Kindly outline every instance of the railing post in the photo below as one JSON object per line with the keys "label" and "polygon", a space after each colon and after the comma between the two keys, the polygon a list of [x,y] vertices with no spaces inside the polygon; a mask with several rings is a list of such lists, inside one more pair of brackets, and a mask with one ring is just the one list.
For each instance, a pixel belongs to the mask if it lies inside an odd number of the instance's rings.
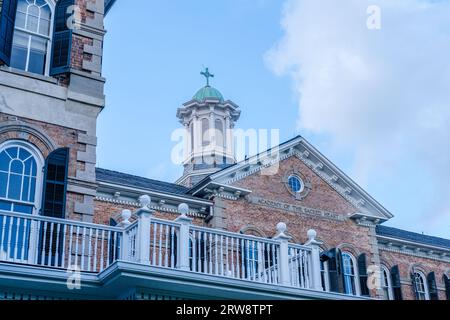
{"label": "railing post", "polygon": [[308,241],[305,245],[311,247],[311,261],[310,280],[312,285],[312,289],[320,291],[323,291],[321,276],[320,247],[322,243],[316,240],[317,232],[312,229],[307,232]]}
{"label": "railing post", "polygon": [[189,208],[187,204],[182,203],[178,206],[178,210],[181,215],[174,221],[180,223],[180,228],[177,246],[178,250],[178,267],[182,270],[190,271],[189,251],[190,239],[190,226],[192,222],[192,218],[187,217],[187,213],[189,212]]}
{"label": "railing post", "polygon": [[121,239],[121,260],[128,261],[129,261],[130,255],[129,257],[130,252],[129,251],[130,247],[129,236],[125,229],[132,223],[128,220],[130,219],[132,214],[130,210],[124,209],[121,214],[123,221],[117,225],[123,228]]}
{"label": "railing post", "polygon": [[273,239],[280,242],[279,258],[278,266],[279,264],[279,274],[280,284],[282,285],[291,286],[291,277],[289,267],[289,254],[288,241],[292,238],[284,233],[288,229],[285,223],[281,222],[277,224],[277,234]]}
{"label": "railing post", "polygon": [[151,218],[155,212],[147,207],[151,203],[151,199],[148,195],[144,195],[139,198],[140,205],[142,207],[135,212],[138,217],[137,243],[136,254],[138,262],[144,264],[150,264],[150,238]]}

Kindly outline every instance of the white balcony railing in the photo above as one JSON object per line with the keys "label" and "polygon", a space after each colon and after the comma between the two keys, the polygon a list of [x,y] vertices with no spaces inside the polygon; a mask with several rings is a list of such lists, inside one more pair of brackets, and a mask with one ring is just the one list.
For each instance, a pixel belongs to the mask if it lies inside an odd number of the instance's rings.
{"label": "white balcony railing", "polygon": [[272,239],[262,238],[192,225],[192,220],[186,216],[187,210],[186,205],[181,205],[179,211],[183,214],[174,221],[155,219],[153,212],[144,205],[136,213],[138,218],[132,223],[128,222],[132,212],[124,210],[123,215],[124,221],[116,227],[112,227],[75,221],[13,213],[0,211],[0,261],[62,269],[75,269],[85,272],[99,273],[118,260],[131,262],[154,267],[176,269],[208,275],[262,283],[273,285],[281,285],[322,291],[320,271],[319,249],[313,229],[308,232],[309,242],[305,245],[301,245],[289,243],[289,237],[285,235],[286,225],[280,222],[277,227],[278,235]]}
{"label": "white balcony railing", "polygon": [[99,272],[103,270],[119,258],[119,250],[123,229],[94,224],[30,215],[5,212],[0,211],[0,261],[10,262],[65,269],[74,268],[87,272]]}

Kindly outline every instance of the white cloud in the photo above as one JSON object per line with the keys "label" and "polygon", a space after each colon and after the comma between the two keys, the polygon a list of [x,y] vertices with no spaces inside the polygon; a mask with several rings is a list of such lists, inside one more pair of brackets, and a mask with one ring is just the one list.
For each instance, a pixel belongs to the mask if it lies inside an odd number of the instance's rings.
{"label": "white cloud", "polygon": [[[420,164],[420,168],[430,174],[435,191],[434,206],[424,213],[420,221],[432,225],[443,224],[450,225],[450,169],[450,5],[447,1],[401,0],[366,1],[362,0],[303,0],[288,0],[284,7],[282,25],[284,36],[266,55],[266,60],[274,72],[280,75],[289,75],[293,78],[295,91],[299,98],[299,112],[298,129],[333,137],[333,144],[353,148],[355,160],[353,176],[362,184],[373,179],[381,168],[386,174],[393,173],[404,162],[413,159]],[[381,30],[369,30],[366,25],[367,15],[366,10],[369,5],[378,5],[381,9]]]}

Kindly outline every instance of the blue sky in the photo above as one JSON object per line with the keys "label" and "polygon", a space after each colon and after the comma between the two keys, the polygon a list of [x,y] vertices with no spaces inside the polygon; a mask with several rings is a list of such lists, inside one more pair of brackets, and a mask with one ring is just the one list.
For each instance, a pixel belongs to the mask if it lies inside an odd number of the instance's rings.
{"label": "blue sky", "polygon": [[[450,187],[446,180],[450,173],[443,173],[450,164],[450,152],[441,146],[450,140],[448,106],[450,99],[445,85],[450,83],[450,36],[449,4],[445,1],[429,5],[426,1],[416,0],[392,2],[384,1],[347,0],[343,1],[257,0],[186,1],[176,0],[160,1],[134,0],[132,7],[127,1],[119,0],[106,19],[107,33],[104,50],[104,75],[107,79],[106,91],[107,104],[98,121],[98,166],[151,178],[173,181],[181,175],[182,167],[171,164],[171,151],[174,145],[170,139],[172,131],[180,127],[175,116],[177,108],[192,97],[205,81],[198,73],[207,65],[215,75],[212,84],[241,107],[242,115],[236,127],[245,128],[279,129],[282,142],[300,133],[396,216],[388,225],[450,238],[450,206],[445,203]],[[370,4],[379,4],[382,15],[382,29],[368,32],[366,7]]]}

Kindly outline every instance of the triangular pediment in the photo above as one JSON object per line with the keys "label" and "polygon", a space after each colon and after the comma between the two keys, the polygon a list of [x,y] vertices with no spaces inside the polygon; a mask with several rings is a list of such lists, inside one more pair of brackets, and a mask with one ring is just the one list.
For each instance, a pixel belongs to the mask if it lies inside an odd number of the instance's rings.
{"label": "triangular pediment", "polygon": [[239,182],[252,176],[257,175],[263,176],[264,171],[272,170],[283,163],[288,159],[295,158],[316,175],[332,189],[356,209],[353,213],[348,212],[352,217],[365,220],[367,219],[376,221],[378,223],[385,221],[394,216],[356,183],[315,148],[303,137],[299,136],[267,151],[247,159],[211,175],[195,186],[190,191],[191,194],[198,196],[215,196],[219,195],[230,198],[237,198],[250,195],[252,192],[251,188],[243,188]]}

